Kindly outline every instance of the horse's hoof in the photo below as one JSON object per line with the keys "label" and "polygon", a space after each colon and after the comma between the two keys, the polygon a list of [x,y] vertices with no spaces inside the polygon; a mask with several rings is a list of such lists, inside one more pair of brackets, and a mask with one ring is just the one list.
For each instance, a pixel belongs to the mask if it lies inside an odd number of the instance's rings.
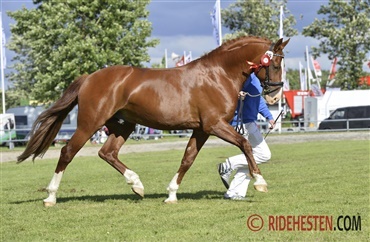
{"label": "horse's hoof", "polygon": [[254,185],[254,187],[257,191],[262,192],[266,192],[264,193],[268,192],[267,188],[267,184],[257,184],[259,185]]}
{"label": "horse's hoof", "polygon": [[131,188],[133,192],[142,198],[144,198],[144,189],[139,187],[133,187]]}
{"label": "horse's hoof", "polygon": [[56,205],[56,202],[48,202],[44,201],[44,203],[43,201],[44,207],[52,207]]}
{"label": "horse's hoof", "polygon": [[169,204],[176,204],[179,202],[176,200],[171,200],[168,199],[164,200],[164,203]]}

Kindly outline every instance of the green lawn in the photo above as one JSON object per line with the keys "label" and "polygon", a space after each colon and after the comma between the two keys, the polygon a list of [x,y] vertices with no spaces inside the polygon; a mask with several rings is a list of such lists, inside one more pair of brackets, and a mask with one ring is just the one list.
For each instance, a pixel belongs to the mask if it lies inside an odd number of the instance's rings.
{"label": "green lawn", "polygon": [[[369,192],[370,188],[369,175],[369,142],[359,141],[332,141],[308,143],[271,145],[272,159],[269,163],[260,166],[262,172],[269,185],[269,193],[257,193],[251,185],[248,191],[249,201],[229,201],[222,199],[225,190],[217,172],[216,165],[227,157],[239,153],[238,149],[233,147],[221,148],[206,148],[202,150],[193,166],[186,175],[178,192],[179,203],[169,205],[162,202],[167,196],[166,187],[178,169],[183,151],[151,152],[121,156],[122,161],[139,174],[145,188],[145,198],[141,201],[132,192],[121,175],[97,157],[85,157],[75,159],[68,168],[63,178],[59,191],[57,206],[50,208],[44,208],[41,201],[47,197],[45,189],[53,174],[56,164],[56,159],[37,160],[33,163],[28,161],[18,165],[14,163],[1,163],[1,241],[370,241],[369,234]],[[361,231],[317,231],[271,231],[268,225],[269,219],[279,216],[285,218],[290,215],[295,217],[302,216],[331,216],[334,222],[333,227],[337,227],[336,220],[342,216],[361,218]],[[253,232],[247,226],[248,218],[254,214],[260,215],[264,220],[264,225],[259,232]],[[344,227],[344,219],[340,225]]]}

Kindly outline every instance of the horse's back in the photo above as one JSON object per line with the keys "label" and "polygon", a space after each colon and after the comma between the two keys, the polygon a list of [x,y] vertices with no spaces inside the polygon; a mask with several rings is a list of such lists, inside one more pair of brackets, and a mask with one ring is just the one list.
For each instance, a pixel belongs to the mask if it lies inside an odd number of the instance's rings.
{"label": "horse's back", "polygon": [[99,110],[111,116],[117,112],[121,113],[125,120],[136,123],[140,123],[155,128],[178,128],[183,125],[195,127],[199,126],[199,120],[195,109],[191,105],[191,91],[189,88],[189,83],[185,84],[181,81],[184,72],[181,68],[163,69],[141,68],[126,66],[112,66],[100,70],[90,75],[86,80],[79,95],[79,109],[81,110],[88,106],[96,112]]}

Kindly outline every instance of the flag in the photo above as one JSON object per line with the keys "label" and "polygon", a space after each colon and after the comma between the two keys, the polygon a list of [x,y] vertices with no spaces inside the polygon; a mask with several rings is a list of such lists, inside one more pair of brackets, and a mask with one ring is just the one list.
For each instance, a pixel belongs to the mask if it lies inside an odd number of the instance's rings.
{"label": "flag", "polygon": [[329,76],[330,77],[327,79],[332,80],[335,78],[336,70],[336,66],[337,60],[336,56],[333,60],[330,71]]}
{"label": "flag", "polygon": [[315,84],[312,84],[311,86],[311,90],[314,96],[323,96],[323,93],[320,88],[319,85]]}
{"label": "flag", "polygon": [[281,62],[282,74],[282,80],[284,84],[283,87],[283,91],[287,91],[291,89],[290,88],[289,80],[287,80],[286,76],[286,72],[284,59],[283,58]]}
{"label": "flag", "polygon": [[309,65],[307,71],[308,72],[307,76],[308,74],[308,80],[311,81],[314,79],[310,68],[309,69]]}
{"label": "flag", "polygon": [[183,55],[177,63],[176,61],[176,65],[177,67],[182,66],[185,64],[185,56]]}
{"label": "flag", "polygon": [[211,13],[211,17],[213,28],[213,35],[216,41],[216,43],[219,47],[222,43],[221,22],[221,13],[220,0],[216,0],[213,10]]}
{"label": "flag", "polygon": [[2,68],[5,69],[6,63],[5,47],[6,43],[6,39],[2,23],[2,14],[0,11],[0,20],[1,36],[1,57],[3,62],[2,64]]}
{"label": "flag", "polygon": [[167,49],[165,49],[164,63],[164,67],[167,68],[168,68],[167,55]]}
{"label": "flag", "polygon": [[285,80],[283,83],[283,91],[289,91],[290,89],[290,85],[289,80]]}
{"label": "flag", "polygon": [[280,8],[280,17],[279,32],[279,38],[283,38],[283,20],[284,16],[283,7],[282,5]]}
{"label": "flag", "polygon": [[304,71],[304,67],[301,62],[299,62],[299,66],[300,82],[300,89],[302,90],[306,90],[306,77]]}
{"label": "flag", "polygon": [[189,53],[189,54],[185,56],[184,64],[185,63],[186,64],[192,61],[192,54],[190,50]]}
{"label": "flag", "polygon": [[313,60],[313,64],[316,77],[320,77],[322,74],[320,65],[318,61],[317,60]]}
{"label": "flag", "polygon": [[1,76],[1,80],[2,98],[2,107],[4,115],[6,111],[5,98],[5,87],[4,70],[6,65],[5,50],[5,35],[3,30],[2,19],[2,14],[0,11],[0,36],[1,34],[0,40],[1,44],[0,45],[0,52],[1,52],[0,56],[1,68],[0,66]]}

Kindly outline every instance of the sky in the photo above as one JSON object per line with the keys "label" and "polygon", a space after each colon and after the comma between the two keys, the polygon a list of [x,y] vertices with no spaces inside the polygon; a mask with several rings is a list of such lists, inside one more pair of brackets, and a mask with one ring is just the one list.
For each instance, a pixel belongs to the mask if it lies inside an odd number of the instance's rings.
{"label": "sky", "polygon": [[[152,62],[159,63],[164,54],[164,50],[167,49],[169,59],[171,53],[182,54],[191,50],[193,58],[199,57],[217,47],[216,41],[213,37],[213,29],[210,15],[216,0],[201,0],[197,1],[187,0],[173,0],[169,1],[161,0],[153,0],[149,6],[150,14],[149,19],[152,23],[153,30],[152,35],[162,41],[155,49],[151,49],[149,53],[152,58]],[[316,1],[292,0],[288,0],[287,7],[291,13],[296,19],[298,23],[294,26],[301,34],[303,27],[311,24],[315,18],[319,18],[317,12],[322,4],[326,4],[327,0]],[[307,46],[318,46],[320,42],[312,38],[300,35],[292,38],[285,49],[286,53],[286,68],[299,69],[299,60],[305,65],[304,53]],[[317,59],[323,69],[330,69],[331,63],[325,56]],[[221,8],[224,9],[236,1],[221,0]],[[228,29],[222,28],[222,34],[228,33]],[[169,61],[169,66],[174,65],[174,62]],[[302,19],[299,17],[303,15]]]}
{"label": "sky", "polygon": [[[216,41],[213,37],[213,28],[210,15],[216,0],[152,0],[148,7],[150,14],[148,19],[152,24],[152,37],[160,39],[160,44],[155,47],[149,49],[149,54],[151,58],[151,62],[145,65],[149,66],[154,63],[160,63],[167,49],[168,66],[172,67],[176,64],[171,58],[171,53],[182,55],[184,51],[192,53],[193,59],[197,58],[217,47]],[[328,3],[328,0],[288,0],[287,7],[291,13],[295,16],[297,23],[294,27],[301,33],[303,28],[311,24],[315,18],[321,18],[317,13],[321,5]],[[286,68],[299,69],[299,61],[306,65],[304,57],[306,46],[310,47],[319,45],[319,41],[309,37],[305,37],[300,34],[297,36],[292,37],[285,49]],[[29,8],[34,7],[32,0],[0,0],[0,10],[2,13],[2,19],[4,31],[7,39],[11,36],[9,24],[15,22],[5,14],[8,11],[14,11],[22,9],[22,7]],[[325,54],[317,59],[320,65],[323,70],[330,70],[331,63]],[[230,0],[221,0],[221,9],[225,9],[231,4],[235,2]],[[12,55],[10,51],[6,50],[8,65]],[[222,28],[222,34],[228,33],[228,29]]]}

